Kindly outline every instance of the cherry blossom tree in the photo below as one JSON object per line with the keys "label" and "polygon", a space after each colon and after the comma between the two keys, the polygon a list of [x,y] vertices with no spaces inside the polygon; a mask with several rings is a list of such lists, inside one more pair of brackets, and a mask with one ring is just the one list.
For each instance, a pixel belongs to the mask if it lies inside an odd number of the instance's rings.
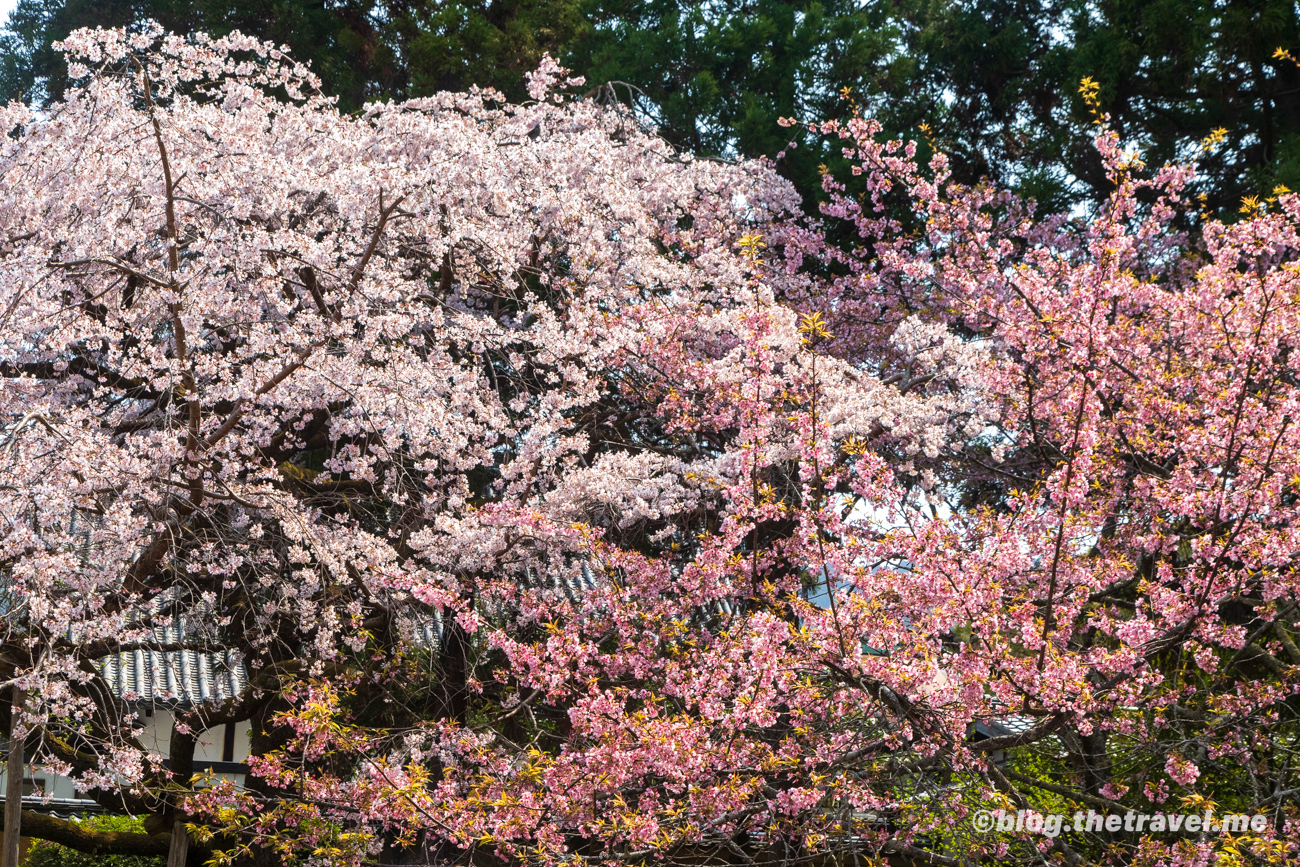
{"label": "cherry blossom tree", "polygon": [[[942,156],[925,166],[866,119],[815,130],[842,140],[855,176],[825,181],[830,202],[814,221],[769,164],[691,160],[616,111],[565,93],[578,83],[549,60],[528,80],[533,103],[507,106],[489,91],[441,95],[342,116],[283,52],[240,36],[187,40],[151,30],[78,32],[63,46],[81,83],[45,114],[5,107],[0,167],[0,335],[5,682],[32,761],[69,776],[104,805],[148,816],[157,834],[109,837],[26,812],[22,832],[97,851],[149,851],[194,858],[291,863],[617,863],[891,858],[894,863],[1236,863],[1296,859],[1296,521],[1300,453],[1293,418],[1300,199],[1286,193],[1235,223],[1185,234],[1187,168],[1146,171],[1103,127],[1097,139],[1117,186],[1107,209],[1089,220],[1041,217],[1003,192],[950,184]],[[181,712],[166,766],[134,737],[132,699],[107,689],[95,660],[133,649],[232,651],[249,675],[242,694]],[[1267,813],[1269,828],[1252,836],[981,832],[977,810],[1198,812]],[[251,776],[244,785],[191,778],[194,741],[208,726],[252,720]],[[188,628],[163,644],[159,624],[180,616]]]}
{"label": "cherry blossom tree", "polygon": [[[662,325],[711,309],[719,347],[773,305],[737,240],[789,214],[797,199],[768,167],[691,161],[598,104],[550,97],[562,73],[551,63],[532,76],[533,105],[500,108],[493,93],[449,94],[344,118],[314,89],[314,78],[275,49],[237,36],[189,41],[152,31],[80,33],[65,46],[83,83],[64,103],[39,116],[16,104],[4,108],[3,282],[4,480],[5,682],[26,690],[18,725],[28,730],[29,760],[70,777],[107,807],[151,815],[160,830],[179,828],[195,738],[209,726],[251,718],[256,755],[277,743],[270,720],[295,685],[317,677],[376,697],[400,679],[391,654],[412,644],[426,655],[425,689],[397,718],[466,725],[478,689],[479,606],[492,585],[561,563],[572,545],[529,543],[509,511],[543,500],[559,512],[623,508],[628,529],[693,496],[660,444],[670,437],[645,407],[628,353],[648,354]],[[99,657],[141,649],[234,651],[249,675],[246,693],[181,714],[166,767],[133,737],[133,696],[114,696],[94,665]],[[32,813],[22,830],[84,848],[156,851],[167,839],[111,840]],[[179,641],[159,643],[159,625],[182,619],[190,625]],[[641,477],[647,490],[628,493],[626,479]],[[437,646],[415,640],[439,625]]]}
{"label": "cherry blossom tree", "polygon": [[[1232,227],[1209,223],[1195,242],[1178,230],[1189,169],[1169,166],[1151,175],[1103,129],[1097,141],[1117,186],[1107,210],[1090,221],[1041,220],[1005,194],[947,184],[941,157],[923,172],[903,142],[877,142],[871,121],[821,128],[844,139],[866,182],[861,197],[828,178],[827,220],[847,221],[863,243],[845,250],[801,229],[737,241],[779,303],[737,345],[704,343],[709,318],[663,331],[649,368],[619,372],[620,389],[639,381],[667,432],[709,452],[711,465],[683,467],[682,481],[708,484],[714,495],[682,506],[654,535],[627,536],[629,481],[611,481],[597,514],[539,501],[510,512],[517,526],[580,551],[605,577],[575,600],[502,586],[485,626],[495,682],[516,692],[473,725],[392,732],[353,723],[340,694],[322,685],[294,703],[291,744],[267,760],[267,773],[303,796],[266,808],[229,788],[204,795],[210,810],[237,807],[228,828],[275,839],[288,851],[317,844],[316,827],[390,829],[390,845],[444,858],[609,862],[890,857],[908,863],[1287,863],[1296,857],[1296,630],[1294,378],[1296,199],[1288,194]],[[1239,835],[1161,827],[992,833],[978,821],[988,812],[1261,814],[1267,827]],[[325,758],[353,756],[338,774]]]}

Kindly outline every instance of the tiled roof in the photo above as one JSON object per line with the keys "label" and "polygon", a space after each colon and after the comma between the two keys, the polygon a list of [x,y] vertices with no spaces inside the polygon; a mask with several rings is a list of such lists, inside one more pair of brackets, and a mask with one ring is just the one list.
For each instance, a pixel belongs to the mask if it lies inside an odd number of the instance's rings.
{"label": "tiled roof", "polygon": [[[248,684],[247,671],[237,655],[228,651],[134,649],[98,659],[97,667],[116,695],[127,700],[166,705],[190,705],[221,702],[239,696]],[[570,601],[577,601],[583,592],[596,587],[596,577],[584,563],[577,572],[562,579],[553,577],[540,578],[530,569],[521,581],[528,589],[561,591]],[[161,647],[202,639],[204,618],[177,614],[153,629],[153,641]],[[441,646],[443,637],[443,617],[435,610],[429,616],[407,624],[415,643],[430,648]],[[154,603],[155,612],[167,606],[167,599]]]}
{"label": "tiled roof", "polygon": [[1024,734],[1034,728],[1040,722],[1030,717],[1018,714],[1011,714],[1007,716],[976,723],[975,730],[980,735],[988,738]]}
{"label": "tiled roof", "polygon": [[576,603],[583,592],[595,589],[597,585],[597,578],[586,563],[582,562],[576,574],[572,573],[559,577],[552,575],[540,576],[534,569],[526,569],[522,583],[526,588],[534,590],[557,590],[563,593],[568,600]]}
{"label": "tiled roof", "polygon": [[116,695],[125,699],[164,704],[191,705],[212,702],[218,703],[239,696],[247,684],[247,674],[243,665],[231,652],[159,651],[137,649],[101,658],[97,663],[101,673]]}
{"label": "tiled roof", "polygon": [[[160,646],[175,646],[185,642],[207,644],[208,650],[159,650],[135,649],[103,657],[97,661],[97,667],[116,695],[127,700],[166,705],[190,705],[221,702],[240,695],[248,683],[247,671],[236,654],[221,650],[214,641],[204,642],[203,635],[210,620],[203,612],[191,609],[189,613],[168,615],[162,624],[153,628],[153,642]],[[541,574],[529,568],[521,577],[520,584],[529,590],[556,593],[575,603],[602,580],[585,562],[563,576]],[[435,610],[416,620],[407,620],[402,627],[417,645],[432,648],[440,647],[444,638],[443,616]],[[729,600],[720,600],[701,610],[701,615],[734,614],[737,608]],[[171,599],[161,597],[151,606],[155,617],[170,606]]]}
{"label": "tiled roof", "polygon": [[191,705],[222,702],[240,695],[248,683],[247,671],[236,653],[222,648],[212,628],[213,614],[204,604],[194,605],[176,589],[159,594],[149,605],[147,618],[153,621],[151,644],[172,648],[189,644],[192,648],[160,650],[137,648],[101,657],[95,664],[115,695],[128,700],[163,705]]}

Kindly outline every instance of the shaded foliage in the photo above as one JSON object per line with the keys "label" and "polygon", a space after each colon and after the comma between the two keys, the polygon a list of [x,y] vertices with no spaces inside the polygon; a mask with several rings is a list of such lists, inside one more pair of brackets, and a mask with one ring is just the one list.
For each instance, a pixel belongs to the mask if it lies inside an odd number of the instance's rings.
{"label": "shaded foliage", "polygon": [[880,119],[886,132],[927,141],[950,155],[955,177],[970,184],[986,177],[1057,210],[1101,201],[1112,188],[1090,142],[1089,113],[1076,88],[1084,76],[1099,82],[1101,106],[1125,141],[1142,147],[1150,165],[1185,157],[1216,128],[1226,128],[1228,137],[1208,158],[1197,188],[1212,212],[1232,213],[1248,195],[1267,196],[1277,184],[1300,188],[1300,73],[1293,62],[1273,56],[1279,48],[1300,48],[1300,28],[1295,5],[1281,0],[1102,0],[878,0],[730,0],[708,4],[663,0],[456,0],[261,0],[249,3],[230,0],[21,0],[0,43],[0,98],[57,99],[66,84],[61,58],[48,45],[80,26],[120,26],[153,18],[175,33],[239,31],[287,45],[316,71],[346,111],[370,100],[419,96],[476,85],[495,87],[513,102],[526,98],[520,78],[548,51],[594,83],[625,82],[611,94],[638,106],[674,146],[707,155],[783,157],[783,169],[811,208],[821,198],[819,165],[841,167],[841,156],[815,137],[796,136],[802,146],[792,151],[777,118],[813,119],[848,115],[845,88],[857,108]]}

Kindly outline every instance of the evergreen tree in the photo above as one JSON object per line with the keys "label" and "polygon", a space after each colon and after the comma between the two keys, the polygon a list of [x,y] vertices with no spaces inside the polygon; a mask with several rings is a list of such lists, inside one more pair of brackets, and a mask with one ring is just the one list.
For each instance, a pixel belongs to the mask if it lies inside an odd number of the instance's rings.
{"label": "evergreen tree", "polygon": [[522,73],[536,67],[544,51],[558,55],[580,21],[575,0],[505,0],[501,2],[468,2],[340,0],[69,0],[20,0],[0,44],[0,99],[33,98],[43,102],[59,98],[66,83],[61,55],[48,47],[78,27],[125,26],[151,19],[182,35],[202,30],[219,37],[234,30],[289,46],[297,59],[310,62],[327,92],[339,97],[341,109],[355,110],[368,101],[462,89],[472,84],[498,87],[514,100],[525,98]]}
{"label": "evergreen tree", "polygon": [[[289,45],[297,58],[308,60],[346,111],[374,99],[403,98],[476,85],[496,87],[512,100],[525,99],[521,77],[548,51],[596,85],[623,82],[604,93],[637,105],[671,143],[700,155],[777,157],[811,208],[820,197],[820,166],[836,166],[840,155],[819,139],[777,125],[781,116],[809,120],[860,111],[880,119],[886,135],[902,135],[949,152],[956,176],[971,184],[986,178],[1038,200],[1044,209],[1065,210],[1103,199],[1111,185],[1092,145],[1091,110],[1078,90],[1085,76],[1098,83],[1097,103],[1124,139],[1154,165],[1200,155],[1205,175],[1196,191],[1214,213],[1235,213],[1246,196],[1268,197],[1279,184],[1300,189],[1300,69],[1277,50],[1300,50],[1300,14],[1288,0],[721,0],[707,4],[676,0],[161,0],[21,0],[0,40],[0,99],[57,99],[65,85],[61,58],[47,46],[79,26],[122,26],[152,18],[178,33],[240,31]],[[1212,149],[1200,146],[1220,128],[1227,132]]]}
{"label": "evergreen tree", "polygon": [[[865,4],[851,0],[730,0],[707,4],[662,0],[592,0],[586,9],[592,27],[571,46],[567,61],[594,82],[623,81],[640,89],[618,88],[615,93],[641,103],[668,141],[697,153],[773,157],[785,151],[784,169],[808,199],[816,197],[820,187],[818,166],[835,158],[817,137],[781,127],[777,120],[789,116],[805,121],[844,114],[844,88],[857,99],[867,99],[890,131],[915,134],[915,124],[933,109],[933,99],[921,93],[903,101],[892,97],[908,91],[919,69],[916,55],[909,50],[908,23],[924,4],[903,0]],[[801,141],[803,148],[787,149],[792,136]]]}
{"label": "evergreen tree", "polygon": [[[1063,208],[1082,200],[1098,201],[1114,189],[1091,142],[1090,109],[1079,91],[1080,80],[1088,77],[1098,83],[1097,103],[1126,144],[1138,148],[1149,166],[1200,156],[1203,175],[1196,191],[1205,194],[1211,211],[1236,212],[1244,196],[1267,196],[1277,184],[1300,187],[1300,69],[1276,51],[1300,47],[1300,16],[1294,3],[1273,0],[976,0],[952,5],[918,30],[913,48],[921,65],[919,91],[942,96],[943,109],[931,121],[942,147],[955,152],[958,172],[970,179],[986,174]],[[1208,151],[1200,145],[1220,128],[1227,131],[1223,141]]]}

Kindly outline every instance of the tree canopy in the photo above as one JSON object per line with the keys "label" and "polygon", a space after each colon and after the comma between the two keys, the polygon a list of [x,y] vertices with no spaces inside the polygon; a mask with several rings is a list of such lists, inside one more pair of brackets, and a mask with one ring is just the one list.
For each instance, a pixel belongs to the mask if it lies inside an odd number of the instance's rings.
{"label": "tree canopy", "polygon": [[[1300,854],[1300,648],[1300,552],[1299,195],[1286,192],[1193,236],[1179,230],[1200,207],[1191,165],[1147,168],[1097,114],[1093,142],[1114,189],[1096,215],[1039,215],[1008,191],[957,182],[949,162],[859,116],[804,128],[844,154],[848,170],[824,175],[822,219],[804,217],[798,192],[766,162],[699,160],[645,131],[626,107],[597,99],[548,57],[525,79],[526,103],[452,92],[340,114],[302,64],[250,36],[180,38],[157,29],[75,32],[65,44],[71,85],[44,111],[11,102],[0,118],[0,566],[6,614],[0,652],[5,713],[36,765],[70,777],[105,806],[145,817],[145,833],[107,832],[25,812],[21,833],[100,853],[155,854],[193,829],[195,856],[220,862],[602,864],[890,859],[938,865],[1293,862]],[[133,651],[233,653],[248,674],[240,693],[179,708],[167,763],[136,739],[136,698],[109,689],[96,660]],[[994,811],[1260,815],[1248,834],[1161,834],[1073,826],[992,831],[980,819]],[[210,726],[244,719],[253,729],[247,785],[193,779],[194,742]]]}
{"label": "tree canopy", "polygon": [[796,184],[810,209],[821,199],[819,166],[836,165],[840,155],[816,138],[801,139],[802,150],[790,150],[777,122],[782,116],[808,121],[851,114],[844,92],[892,134],[905,135],[950,154],[955,178],[970,184],[985,178],[1039,200],[1047,211],[1097,205],[1112,191],[1104,168],[1091,145],[1088,105],[1077,88],[1084,77],[1097,81],[1100,104],[1125,141],[1142,147],[1150,164],[1184,160],[1220,127],[1227,132],[1216,151],[1204,159],[1196,190],[1212,213],[1236,213],[1244,197],[1267,198],[1278,185],[1299,187],[1300,70],[1277,50],[1300,50],[1300,21],[1294,4],[1280,0],[1138,0],[1129,3],[1082,0],[819,0],[728,0],[720,2],[565,0],[382,0],[239,2],[224,0],[21,0],[0,45],[0,98],[58,99],[66,82],[60,54],[48,46],[80,26],[125,26],[152,18],[176,33],[237,31],[290,46],[295,56],[309,63],[345,110],[356,110],[369,100],[416,97],[477,86],[497,88],[512,102],[523,100],[522,77],[547,51],[596,85],[619,80],[611,95],[637,105],[673,145],[703,155],[775,157],[784,151],[782,172]]}

